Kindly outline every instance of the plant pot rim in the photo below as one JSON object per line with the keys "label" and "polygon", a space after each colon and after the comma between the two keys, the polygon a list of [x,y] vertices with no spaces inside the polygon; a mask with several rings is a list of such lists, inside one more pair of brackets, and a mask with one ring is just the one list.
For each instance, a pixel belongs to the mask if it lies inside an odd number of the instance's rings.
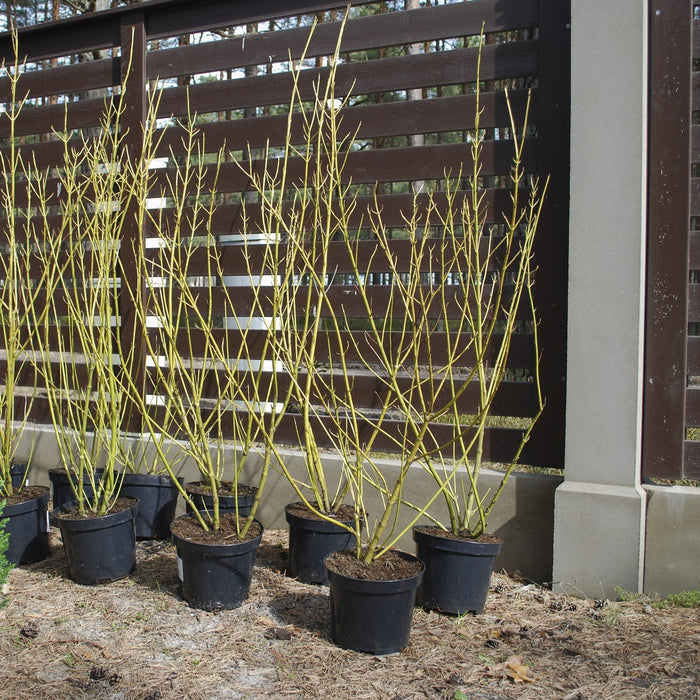
{"label": "plant pot rim", "polygon": [[139,499],[132,497],[126,496],[121,498],[128,499],[133,501],[132,505],[114,513],[109,513],[99,516],[91,515],[91,517],[79,518],[62,516],[62,512],[76,504],[74,500],[69,501],[54,509],[51,514],[52,522],[57,523],[59,527],[66,527],[74,531],[87,531],[119,525],[129,520],[133,520],[138,510]]}
{"label": "plant pot rim", "polygon": [[43,486],[32,486],[33,489],[41,489],[42,493],[37,496],[33,496],[13,504],[6,503],[1,515],[0,516],[2,518],[19,515],[36,510],[42,506],[48,504],[50,492],[49,487]]}
{"label": "plant pot rim", "polygon": [[290,512],[290,509],[296,507],[306,507],[303,502],[298,501],[290,503],[285,506],[285,517],[288,523],[303,527],[306,523],[313,524],[304,529],[311,529],[317,531],[335,531],[340,530],[345,532],[344,528],[340,527],[337,523],[350,524],[354,523],[354,519],[338,519],[336,523],[318,517],[310,513],[307,517]]}
{"label": "plant pot rim", "polygon": [[[175,486],[173,478],[167,474],[158,474],[139,472],[133,472],[125,471],[122,480],[122,484],[127,484],[153,486]],[[174,477],[182,485],[184,482],[184,477]]]}
{"label": "plant pot rim", "polygon": [[332,553],[323,559],[329,581],[332,585],[334,580],[343,582],[343,586],[348,590],[373,594],[391,594],[410,590],[417,587],[425,572],[425,564],[416,556],[401,550],[391,550],[402,558],[420,563],[421,570],[408,577],[398,579],[380,580],[355,578],[329,568],[327,562]]}
{"label": "plant pot rim", "polygon": [[199,552],[206,551],[209,555],[218,557],[225,556],[235,556],[246,553],[258,547],[260,543],[264,532],[264,528],[261,522],[256,519],[252,520],[260,527],[260,532],[256,537],[243,541],[234,541],[214,543],[203,543],[197,542],[180,537],[173,531],[173,527],[177,522],[187,518],[188,519],[195,520],[194,514],[185,514],[179,516],[172,521],[171,526],[171,531],[173,539],[178,548],[186,552]]}
{"label": "plant pot rim", "polygon": [[[77,475],[64,467],[56,467],[48,470],[49,478],[52,483],[62,478],[69,482],[76,482]],[[95,481],[99,482],[104,475],[105,469],[101,467],[92,470],[94,475]],[[86,471],[83,475],[83,483],[90,483],[90,473]],[[114,473],[115,477],[121,477],[122,472],[115,469]]]}
{"label": "plant pot rim", "polygon": [[431,530],[435,527],[422,525],[413,527],[413,538],[416,543],[424,543],[435,549],[451,552],[469,554],[473,556],[494,556],[499,553],[503,542],[502,538],[492,535],[498,541],[482,542],[477,539],[460,537],[448,532],[444,535],[434,532],[427,532],[428,528]]}

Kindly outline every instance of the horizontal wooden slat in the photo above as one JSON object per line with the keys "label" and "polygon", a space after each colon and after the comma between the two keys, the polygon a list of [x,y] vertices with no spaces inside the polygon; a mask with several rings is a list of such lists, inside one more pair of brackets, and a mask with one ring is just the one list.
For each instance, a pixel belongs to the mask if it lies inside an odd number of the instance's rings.
{"label": "horizontal wooden slat", "polygon": [[[340,359],[341,352],[346,362],[356,364],[360,362],[361,356],[368,357],[373,354],[372,344],[364,331],[343,331],[337,337],[334,333],[328,334],[321,333],[316,349],[318,361],[323,363],[331,360],[336,364]],[[213,329],[213,338],[219,347],[237,349],[245,342],[250,359],[260,359],[265,343],[266,331],[243,332],[239,330]],[[446,362],[448,347],[455,347],[458,353],[464,352],[460,363],[461,367],[470,367],[474,361],[474,351],[468,348],[469,340],[464,334],[458,344],[454,334],[448,340],[447,335],[437,332],[431,333],[431,361],[437,365]],[[524,333],[517,333],[512,336],[508,366],[515,369],[532,370],[534,363],[534,343],[532,335]],[[188,332],[183,329],[177,341],[177,349],[185,357],[201,357],[204,352],[205,339],[202,332],[194,329]],[[396,351],[403,341],[399,332],[388,332],[383,345],[387,352]],[[426,365],[429,359],[427,348],[421,347],[419,351],[419,363]],[[494,333],[491,345],[495,348],[499,347],[503,336]],[[157,342],[156,335],[158,331],[151,331],[153,342]]]}
{"label": "horizontal wooden slat", "polygon": [[[26,164],[31,164],[31,172],[44,171],[48,168],[53,167],[64,162],[64,145],[56,139],[51,141],[46,141],[38,143],[21,144],[17,150]],[[5,158],[9,158],[9,147],[3,147],[0,151]],[[77,137],[72,143],[76,148],[80,146]],[[5,128],[4,124],[1,128]]]}
{"label": "horizontal wooden slat", "polygon": [[682,478],[697,480],[700,479],[700,441],[688,441],[686,440],[684,444],[684,461]]}
{"label": "horizontal wooden slat", "polygon": [[[362,17],[348,21],[343,34],[341,52],[350,52],[390,45],[399,45],[462,36],[467,28],[480,28],[483,20],[485,33],[536,26],[539,5],[533,0],[522,0],[507,13],[497,10],[498,0],[481,0],[476,2],[464,2],[423,8],[419,10]],[[221,41],[198,44],[150,52],[147,58],[147,70],[149,78],[165,78],[259,64],[300,58],[309,37],[309,27],[265,32]],[[338,22],[317,25],[306,53],[308,57],[332,54],[336,45],[339,28]]]}
{"label": "horizontal wooden slat", "polygon": [[696,72],[692,74],[692,110],[694,111],[700,109],[700,72]]}
{"label": "horizontal wooden slat", "polygon": [[[700,125],[692,125],[691,130],[691,151],[690,153],[692,162],[696,163],[700,162]],[[699,73],[695,74],[696,80],[700,73]],[[694,110],[699,108],[697,107],[693,107]]]}
{"label": "horizontal wooden slat", "polygon": [[688,322],[700,322],[700,284],[688,284]]}
{"label": "horizontal wooden slat", "polygon": [[[53,295],[53,300],[49,303],[47,296],[46,290],[42,288],[35,293],[31,299],[31,302],[37,310],[41,310],[50,306],[51,309],[52,319],[56,316],[61,317],[67,316],[69,307],[66,296],[59,291]],[[20,301],[19,309],[20,313],[25,313],[25,307],[28,311],[29,298],[25,298]]]}
{"label": "horizontal wooden slat", "polygon": [[[257,293],[248,287],[236,287],[233,293],[218,287],[212,289],[201,287],[192,289],[192,294],[201,308],[216,318],[234,314],[239,317],[258,316],[269,317],[272,312],[269,294],[263,286]],[[318,313],[324,318],[329,318],[328,303],[335,309],[335,313],[350,318],[366,318],[366,306],[355,286],[335,284],[328,289],[325,295],[328,302],[319,308]],[[390,286],[377,285],[367,287],[367,303],[372,311],[380,318],[386,316],[392,292]],[[445,312],[447,319],[457,319],[463,316],[464,299],[460,290],[454,285],[445,286],[444,298]],[[406,313],[404,304],[398,298],[393,301],[391,316],[395,318],[403,318]],[[301,288],[295,301],[301,313],[306,301],[307,289]],[[520,307],[516,313],[517,318],[528,319],[529,307],[523,298]],[[427,309],[428,317],[435,318],[443,301],[436,302]],[[171,291],[169,295],[175,308],[178,308],[182,297],[178,291]],[[503,299],[504,305],[513,289],[507,285]],[[488,298],[491,285],[484,285],[484,297]],[[233,305],[227,300],[227,293],[231,298]],[[429,289],[423,288],[426,295],[430,293]],[[312,292],[311,297],[315,299],[316,295]]]}
{"label": "horizontal wooden slat", "polygon": [[[446,171],[454,175],[461,169],[466,172],[472,164],[471,151],[467,144],[456,143],[431,146],[383,149],[355,152],[348,155],[343,172],[343,181],[358,184],[395,181],[398,176],[403,182],[419,180],[444,178]],[[508,175],[512,166],[513,148],[512,143],[507,141],[489,141],[484,144],[481,163],[481,175]],[[251,190],[249,179],[236,164],[224,163],[220,168],[218,180],[220,191],[243,192]],[[299,159],[290,159],[287,168],[287,187],[300,183],[305,171],[303,162]],[[168,192],[168,178],[175,174],[171,167],[156,171],[153,192]],[[527,173],[535,169],[534,142],[528,140],[525,145],[522,166]],[[202,185],[212,187],[215,174],[211,170]],[[264,172],[264,163],[256,160],[252,166],[258,174]],[[267,164],[270,172],[274,172],[276,165],[272,162]]]}
{"label": "horizontal wooden slat", "polygon": [[[255,277],[259,274],[268,274],[284,265],[287,245],[281,243],[277,246],[257,245],[244,245],[221,246],[214,251],[201,247],[188,251],[186,274],[191,277],[208,276],[210,272],[242,277],[243,281],[252,285],[257,283]],[[328,244],[327,257],[327,268],[332,275],[353,274],[356,264],[360,273],[380,275],[392,269],[399,273],[415,271],[417,262],[413,254],[414,245],[407,239],[390,240],[387,252],[373,240],[358,241],[353,243],[353,255],[349,255],[347,245],[341,241]],[[450,243],[436,239],[427,241],[420,269],[427,273],[459,274],[467,270],[466,256]],[[505,239],[494,236],[490,239],[485,234],[480,241],[481,266],[489,259],[488,269],[494,270],[501,266],[505,255]],[[149,249],[146,254],[154,261],[154,276],[160,276],[159,257],[162,253],[157,249]],[[513,256],[518,250],[519,241],[515,240],[508,257]],[[457,284],[452,279],[447,284]]]}
{"label": "horizontal wooden slat", "polygon": [[691,178],[690,215],[693,216],[700,216],[700,178]]}
{"label": "horizontal wooden slat", "polygon": [[687,427],[700,427],[700,387],[688,387],[686,390],[685,413],[686,411],[685,422]]}
{"label": "horizontal wooden slat", "polygon": [[[535,412],[536,400],[534,385],[529,382],[503,382],[493,404],[492,415],[501,416],[531,416]],[[379,408],[386,389],[382,382],[366,370],[350,370],[353,401],[358,408]],[[320,368],[316,374],[316,389],[309,399],[311,403],[321,406],[330,406],[331,389],[335,387],[339,395],[345,395],[344,380],[339,368],[333,373]],[[197,373],[196,383],[201,388],[203,399],[215,399],[220,396],[221,388],[226,382],[226,373],[214,369]],[[477,382],[471,382],[458,401],[458,409],[465,414],[478,414],[479,388]],[[277,373],[277,383],[279,394],[283,396],[289,389],[290,378],[281,368]],[[441,395],[446,398],[445,390],[439,391],[440,379],[436,377],[433,381],[433,387],[436,393],[434,399],[436,408],[442,405]],[[148,372],[149,377],[149,385],[154,393],[159,393],[157,384],[159,371],[151,367]],[[249,383],[243,379],[241,389],[242,395],[248,395],[251,401],[256,399],[255,394],[248,394]],[[406,376],[398,378],[399,386],[408,393],[410,379]],[[261,373],[261,386],[269,387],[272,381],[268,373]],[[306,372],[300,372],[298,378],[303,386],[306,376]],[[415,407],[419,409],[419,397],[414,395]],[[428,395],[428,382],[423,387],[424,394]],[[276,400],[269,396],[263,395],[263,400]],[[178,386],[182,386],[176,375],[174,380]]]}
{"label": "horizontal wooden slat", "polygon": [[[521,441],[522,431],[517,429],[499,428],[488,428],[485,433],[483,458],[487,461],[500,462],[509,462],[514,456]],[[297,421],[291,416],[286,418],[275,434],[276,441],[298,447],[299,426]],[[392,453],[396,452],[396,445],[386,436],[380,436],[374,444],[374,450]],[[449,427],[438,424],[433,426],[433,433],[436,439],[443,444],[447,444],[452,436]],[[386,432],[390,435],[397,437],[404,428],[405,422],[390,422],[385,425]],[[318,441],[321,446],[332,447],[332,443],[324,432],[317,429]],[[521,463],[528,463],[528,446],[526,445],[521,456]],[[369,430],[361,431],[360,438],[369,436]],[[449,447],[446,452],[450,452]]]}
{"label": "horizontal wooden slat", "polygon": [[[61,326],[50,325],[47,329],[42,327],[39,331],[34,330],[34,334],[32,335],[32,329],[28,327],[24,327],[20,333],[20,342],[26,344],[37,341],[35,340],[40,338],[42,342],[47,341],[50,348],[54,348],[59,347],[59,335],[60,337],[60,342],[64,347],[69,345],[78,343],[78,336],[75,335],[76,331],[70,327],[65,325]],[[35,339],[30,341],[30,334]],[[2,341],[2,336],[0,336],[0,344]]]}
{"label": "horizontal wooden slat", "polygon": [[[33,423],[38,423],[46,425],[52,424],[51,410],[48,401],[44,395],[38,395],[30,402],[23,397],[20,397],[15,400],[16,414],[18,418],[26,412],[29,420]],[[88,433],[94,424],[88,421]],[[92,403],[92,410],[96,411],[97,407]],[[60,456],[56,453],[56,461],[59,462]],[[70,427],[66,422],[65,426],[70,429]],[[91,415],[96,415],[96,412]]]}
{"label": "horizontal wooden slat", "polygon": [[[25,415],[32,422],[49,426],[52,422],[50,410],[47,400],[41,396],[36,396],[32,399],[31,397],[16,395],[14,399],[16,420],[21,420]],[[58,455],[55,462],[59,462]]]}
{"label": "horizontal wooden slat", "polygon": [[[83,250],[80,256],[80,260],[78,264],[73,260],[75,275],[79,272],[83,272],[87,275],[100,273],[104,275],[105,269],[105,263],[98,260],[100,253],[93,250]],[[27,275],[36,281],[44,274],[47,261],[36,255],[32,255],[29,259],[21,262],[22,268],[26,270]],[[74,254],[65,251],[61,251],[51,258],[50,264],[64,270],[63,274],[65,279],[71,278],[71,272],[65,268],[71,260]],[[2,232],[0,230],[0,241],[5,240]],[[0,266],[0,280],[2,277],[2,266]],[[114,279],[119,280],[115,273]]]}
{"label": "horizontal wooden slat", "polygon": [[687,340],[687,375],[692,376],[700,376],[700,336],[689,336]]}
{"label": "horizontal wooden slat", "polygon": [[[119,58],[105,58],[55,67],[45,67],[39,70],[22,72],[16,88],[16,97],[22,97],[26,96],[31,99],[53,95],[76,93],[85,93],[90,90],[114,86],[121,83]],[[0,80],[0,102],[9,101],[11,94],[11,86],[10,79],[3,76]]]}
{"label": "horizontal wooden slat", "polygon": [[689,270],[700,270],[700,231],[689,231],[689,258],[688,262]]}
{"label": "horizontal wooden slat", "polygon": [[[69,132],[73,130],[99,126],[104,122],[105,108],[105,97],[100,97],[83,99],[67,103],[34,107],[27,106],[23,108],[15,124],[15,135],[20,136],[35,134],[49,134]],[[3,119],[0,123],[0,137],[7,137],[9,133],[9,122]]]}
{"label": "horizontal wooden slat", "polygon": [[[26,362],[16,366],[15,373],[15,383],[17,387],[23,387],[29,390],[36,387],[41,394],[46,382],[41,369],[37,370],[32,363]],[[79,361],[70,362],[70,366],[65,368],[71,385],[75,388],[86,386],[88,379],[89,373],[85,363],[78,360]],[[0,377],[3,381],[6,376],[7,364],[4,360],[0,360]],[[51,369],[54,377],[58,380],[60,369],[58,363],[53,363]],[[40,363],[39,368],[43,367]]]}
{"label": "horizontal wooden slat", "polygon": [[[484,459],[488,461],[507,462],[512,459],[521,441],[523,432],[521,429],[507,428],[487,428],[484,443]],[[302,429],[299,415],[291,413],[283,418],[275,434],[275,443],[299,446],[299,437]],[[405,421],[386,421],[384,427],[387,435],[382,435],[374,442],[373,447],[375,451],[396,453],[396,444],[389,437],[398,438],[405,427]],[[333,430],[327,419],[321,418],[314,421],[317,425],[314,430],[319,445],[323,447],[333,447],[327,433],[319,424],[324,423],[328,430]],[[434,424],[433,433],[438,441],[444,445],[448,444],[452,436],[450,427],[443,424]],[[233,434],[230,421],[223,419],[222,424],[222,437],[231,438]],[[521,463],[528,463],[528,445],[526,445],[521,458]],[[360,438],[367,438],[369,434],[369,427],[360,429]],[[156,417],[162,416],[163,410],[155,407],[150,413]],[[445,451],[449,453],[451,447]]]}

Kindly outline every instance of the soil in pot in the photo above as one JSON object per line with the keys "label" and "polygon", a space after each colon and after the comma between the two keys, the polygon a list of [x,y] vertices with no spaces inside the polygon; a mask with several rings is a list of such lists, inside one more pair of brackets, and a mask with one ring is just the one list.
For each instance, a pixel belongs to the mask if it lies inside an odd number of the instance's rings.
{"label": "soil in pot", "polygon": [[189,514],[176,518],[171,525],[172,534],[177,550],[178,573],[183,597],[191,607],[205,610],[230,609],[237,607],[248,597],[256,554],[263,534],[263,526],[257,521],[253,522],[245,539],[241,540],[237,534],[236,513],[227,512],[221,515],[221,529],[217,531],[204,531],[193,515]]}
{"label": "soil in pot", "polygon": [[[256,487],[239,483],[235,492],[231,482],[221,482],[221,487],[218,494],[220,513],[227,512],[235,512],[238,508],[238,515],[244,517],[249,515],[257,492]],[[185,491],[191,496],[200,512],[211,512],[213,505],[213,498],[211,494],[211,488],[202,482],[190,482],[185,485]],[[186,512],[191,513],[192,509],[189,503],[186,503]]]}
{"label": "soil in pot", "polygon": [[423,575],[424,565],[419,559],[409,554],[394,550],[388,552],[370,565],[356,560],[354,549],[330,554],[325,560],[330,587],[331,635],[334,643],[343,648],[380,655],[401,651],[408,645],[416,596],[416,590]]}
{"label": "soil in pot", "polygon": [[501,539],[494,535],[486,534],[476,539],[459,536],[436,527],[414,527],[413,535],[416,545],[416,554],[426,564],[426,571],[417,593],[417,604],[424,608],[457,615],[468,613],[480,614],[484,608],[490,584],[495,559],[501,548]]}
{"label": "soil in pot", "polygon": [[179,492],[169,475],[143,474],[126,473],[123,478],[120,495],[139,499],[139,507],[134,521],[136,537],[140,539],[170,539],[170,526],[175,514]]}
{"label": "soil in pot", "polygon": [[[355,537],[340,526],[325,520],[315,515],[302,503],[293,503],[285,506],[285,514],[289,527],[289,560],[288,575],[305,583],[323,584],[328,582],[324,560],[326,556],[333,552],[350,548]],[[337,512],[329,515],[349,525],[354,522],[355,511],[351,506],[342,505]]]}
{"label": "soil in pot", "polygon": [[49,492],[48,487],[38,486],[30,486],[8,498],[1,517],[8,518],[6,529],[9,535],[9,543],[5,555],[8,561],[14,564],[33,563],[46,559],[50,555],[48,510]]}
{"label": "soil in pot", "polygon": [[92,514],[81,516],[71,502],[53,511],[54,521],[61,531],[70,577],[78,583],[89,585],[117,580],[127,576],[135,569],[135,534],[134,521],[138,508],[138,501],[134,498],[120,496],[108,514],[100,516]]}

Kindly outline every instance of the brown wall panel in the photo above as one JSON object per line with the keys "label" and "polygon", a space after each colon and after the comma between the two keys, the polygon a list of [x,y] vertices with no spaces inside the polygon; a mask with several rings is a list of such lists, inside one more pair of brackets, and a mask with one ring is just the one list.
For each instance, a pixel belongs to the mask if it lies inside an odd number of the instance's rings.
{"label": "brown wall panel", "polygon": [[683,474],[685,431],[686,352],[688,321],[700,320],[696,286],[688,286],[688,233],[689,229],[691,152],[697,147],[691,144],[691,103],[697,78],[691,75],[692,23],[692,4],[670,0],[653,0],[650,4],[650,55],[649,188],[645,373],[643,453],[643,470],[646,477],[680,478]]}
{"label": "brown wall panel", "polygon": [[[523,164],[528,172],[553,177],[537,250],[537,286],[545,361],[543,379],[547,401],[544,429],[533,435],[525,457],[545,466],[562,466],[564,386],[561,367],[565,357],[566,234],[568,191],[568,0],[470,0],[350,19],[341,50],[353,54],[338,68],[337,94],[352,91],[356,105],[345,109],[342,124],[362,141],[348,159],[346,177],[364,188],[351,224],[359,226],[360,218],[375,201],[369,194],[375,184],[386,225],[399,228],[412,204],[411,181],[438,182],[472,163],[465,135],[473,125],[475,100],[467,84],[475,81],[478,50],[442,40],[479,35],[483,19],[485,32],[511,32],[489,36],[482,58],[482,78],[487,87],[482,96],[482,126],[489,130],[481,164],[489,222],[500,222],[500,210],[508,208],[510,195],[506,185],[512,162],[512,142],[503,136],[509,120],[499,80],[519,87],[511,92],[517,121],[524,111],[528,83],[533,85],[529,135]],[[146,87],[149,79],[165,79],[159,115],[186,115],[186,97],[196,114],[216,116],[217,121],[200,125],[209,153],[225,145],[228,152],[283,144],[291,82],[282,65],[291,54],[298,57],[308,37],[308,27],[278,30],[172,48],[179,36],[218,27],[230,27],[334,9],[342,13],[343,3],[266,0],[251,2],[163,0],[21,30],[20,44],[31,61],[101,52],[101,59],[26,74],[22,82],[33,97],[50,98],[45,106],[28,106],[16,128],[24,158],[51,170],[47,185],[57,208],[64,199],[55,170],[62,165],[63,145],[52,140],[52,129],[80,130],[87,138],[101,120],[105,104],[99,90],[120,85],[127,76],[127,62],[117,56],[131,56],[123,120],[130,155],[139,156],[139,138],[147,107]],[[216,211],[211,225],[214,235],[240,231],[239,192],[249,198],[250,184],[236,165],[227,161],[220,171],[221,190],[231,196]],[[526,379],[508,381],[495,409],[504,416],[530,416],[536,408],[532,383]],[[150,233],[131,211],[121,257],[124,277],[139,294],[144,292],[131,255],[131,243]],[[509,365],[518,376],[526,377],[533,368],[534,339],[525,329],[514,338]],[[508,460],[517,446],[521,430],[489,429],[486,452],[498,461]],[[320,24],[310,46],[310,56],[327,56],[334,48],[339,24]],[[334,284],[333,297],[352,316],[363,319],[364,311],[351,284]],[[362,331],[348,331],[325,350],[330,361],[344,343],[348,359],[356,352],[350,341],[363,343]],[[224,273],[245,274],[248,267],[239,250],[224,248]],[[328,68],[310,68],[301,74],[300,87],[305,100],[313,97],[314,81],[327,75]],[[121,293],[119,313],[130,338],[138,324],[128,294]],[[386,314],[390,288],[375,285],[370,292],[377,315]],[[377,381],[357,372],[357,396],[372,397]],[[180,153],[178,130],[169,130],[158,154]],[[235,291],[237,308],[244,314],[252,307],[252,291],[241,287]],[[146,381],[144,349],[137,349],[136,382]],[[39,399],[31,408],[32,419],[48,421],[45,401]],[[197,83],[193,74],[231,74],[231,79]],[[421,42],[429,51],[418,55],[404,55],[403,45]],[[162,187],[175,170],[171,168],[154,173],[155,187]],[[61,228],[58,208],[50,213],[48,224],[53,236]],[[422,147],[405,145],[414,134],[429,134],[428,144]],[[222,288],[212,292],[213,312],[223,313]],[[259,205],[248,201],[251,226],[260,221]],[[341,249],[331,252],[339,271],[348,267]],[[240,342],[240,332],[220,330],[222,341]],[[294,416],[285,422],[286,439],[295,441]],[[423,89],[423,100],[405,100],[405,90]],[[236,77],[245,66],[258,66],[257,76]],[[468,387],[463,410],[475,406],[473,387]],[[0,56],[8,56],[9,36],[0,36]],[[19,183],[18,204],[27,204],[26,185]],[[404,243],[396,242],[396,253],[408,264]],[[151,41],[171,42],[169,49],[148,48]],[[69,336],[69,328],[51,328],[51,336]],[[371,243],[362,244],[364,262],[371,258]],[[293,162],[289,175],[299,181],[299,162]],[[8,81],[0,81],[0,100],[7,97]],[[6,120],[0,120],[0,139],[9,133]],[[31,276],[41,274],[41,263],[32,262]],[[56,299],[56,312],[65,312],[65,303]],[[23,381],[32,383],[31,371],[24,369]],[[268,74],[265,67],[277,60],[277,68]],[[442,352],[439,335],[433,360]],[[191,272],[203,264],[196,254]],[[444,196],[437,192],[436,203],[444,207]],[[450,314],[459,315],[456,296]],[[278,106],[281,114],[268,114],[268,108]],[[164,209],[166,223],[173,212]]]}

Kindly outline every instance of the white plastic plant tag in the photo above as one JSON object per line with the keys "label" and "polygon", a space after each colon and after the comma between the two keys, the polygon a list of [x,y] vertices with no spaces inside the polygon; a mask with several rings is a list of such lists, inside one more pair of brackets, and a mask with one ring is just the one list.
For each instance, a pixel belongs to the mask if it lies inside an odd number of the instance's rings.
{"label": "white plastic plant tag", "polygon": [[182,560],[179,555],[178,557],[177,555],[177,560],[178,576],[180,581],[183,581],[183,567]]}
{"label": "white plastic plant tag", "polygon": [[46,530],[47,532],[50,531],[50,514],[48,510],[46,512]]}

